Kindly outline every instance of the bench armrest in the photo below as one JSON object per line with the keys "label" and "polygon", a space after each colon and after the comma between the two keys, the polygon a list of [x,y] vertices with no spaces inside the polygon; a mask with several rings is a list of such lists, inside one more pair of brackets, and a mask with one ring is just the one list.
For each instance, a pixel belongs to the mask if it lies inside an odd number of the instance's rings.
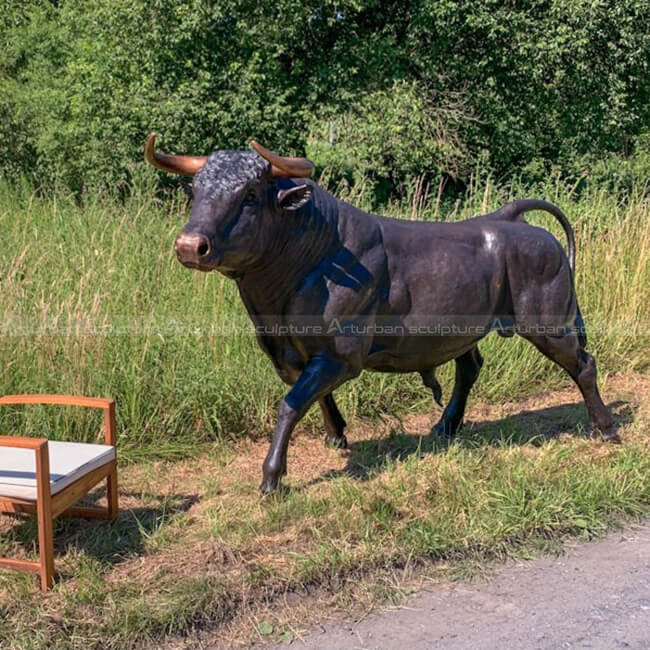
{"label": "bench armrest", "polygon": [[105,441],[107,445],[116,446],[115,403],[112,399],[67,395],[45,394],[18,394],[16,395],[5,395],[0,397],[0,405],[36,404],[65,405],[82,407],[99,408],[103,409],[104,413],[104,425]]}
{"label": "bench armrest", "polygon": [[15,436],[0,436],[0,447],[12,447],[36,450],[40,449],[43,445],[47,445],[48,440],[43,438],[38,438]]}
{"label": "bench armrest", "polygon": [[107,408],[114,403],[114,400],[103,398],[90,397],[71,395],[45,394],[17,394],[0,396],[0,405],[17,404],[54,404],[84,407]]}

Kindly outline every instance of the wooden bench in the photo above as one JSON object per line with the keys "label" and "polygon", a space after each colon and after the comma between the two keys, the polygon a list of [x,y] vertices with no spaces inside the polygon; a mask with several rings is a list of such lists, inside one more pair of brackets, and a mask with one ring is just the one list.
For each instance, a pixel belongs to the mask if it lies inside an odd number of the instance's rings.
{"label": "wooden bench", "polygon": [[[10,436],[0,436],[0,513],[36,513],[38,521],[39,551],[39,562],[0,557],[0,567],[31,572],[40,576],[41,590],[46,591],[52,587],[54,575],[53,534],[53,519],[60,515],[113,520],[117,517],[118,509],[115,415],[115,402],[109,399],[64,395],[35,395],[8,395],[0,397],[0,405],[33,404],[49,404],[99,408],[104,412],[105,445],[68,442],[56,442],[41,438]],[[80,507],[73,505],[102,480],[107,480],[107,507]]]}

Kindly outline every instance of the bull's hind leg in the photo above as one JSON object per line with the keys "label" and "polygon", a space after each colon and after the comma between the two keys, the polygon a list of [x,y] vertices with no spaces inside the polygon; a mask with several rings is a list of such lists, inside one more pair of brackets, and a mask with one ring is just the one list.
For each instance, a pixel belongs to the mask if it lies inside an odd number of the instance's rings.
{"label": "bull's hind leg", "polygon": [[450,400],[440,420],[434,428],[434,433],[439,436],[448,437],[454,435],[462,425],[466,403],[470,391],[478,376],[484,362],[476,346],[455,360],[456,364],[455,381],[453,392]]}
{"label": "bull's hind leg", "polygon": [[318,401],[322,412],[326,429],[325,446],[343,449],[347,448],[347,440],[344,434],[346,423],[337,406],[332,393],[330,393]]}
{"label": "bull's hind leg", "polygon": [[578,386],[583,396],[592,425],[600,431],[604,440],[615,442],[621,442],[619,437],[610,412],[603,402],[597,387],[597,374],[595,360],[583,347],[581,338],[574,333],[557,337],[547,336],[535,336],[523,335],[547,357],[566,370]]}

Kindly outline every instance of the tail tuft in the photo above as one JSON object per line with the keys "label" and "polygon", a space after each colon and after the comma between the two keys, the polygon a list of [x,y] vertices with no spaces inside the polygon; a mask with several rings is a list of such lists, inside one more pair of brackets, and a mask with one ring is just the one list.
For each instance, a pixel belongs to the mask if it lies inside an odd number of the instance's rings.
{"label": "tail tuft", "polygon": [[587,337],[586,330],[584,322],[579,306],[577,306],[577,311],[575,323],[576,332],[578,337],[579,342],[581,347],[585,348],[587,344]]}

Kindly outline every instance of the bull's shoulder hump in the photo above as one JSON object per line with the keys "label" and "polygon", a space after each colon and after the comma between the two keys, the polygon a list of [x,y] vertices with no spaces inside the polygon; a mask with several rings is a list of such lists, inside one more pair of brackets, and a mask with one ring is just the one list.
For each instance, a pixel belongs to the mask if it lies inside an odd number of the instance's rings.
{"label": "bull's shoulder hump", "polygon": [[338,228],[340,240],[347,246],[354,248],[360,254],[362,250],[371,248],[381,245],[382,237],[382,231],[380,225],[380,217],[362,210],[343,202],[339,202],[338,219]]}

